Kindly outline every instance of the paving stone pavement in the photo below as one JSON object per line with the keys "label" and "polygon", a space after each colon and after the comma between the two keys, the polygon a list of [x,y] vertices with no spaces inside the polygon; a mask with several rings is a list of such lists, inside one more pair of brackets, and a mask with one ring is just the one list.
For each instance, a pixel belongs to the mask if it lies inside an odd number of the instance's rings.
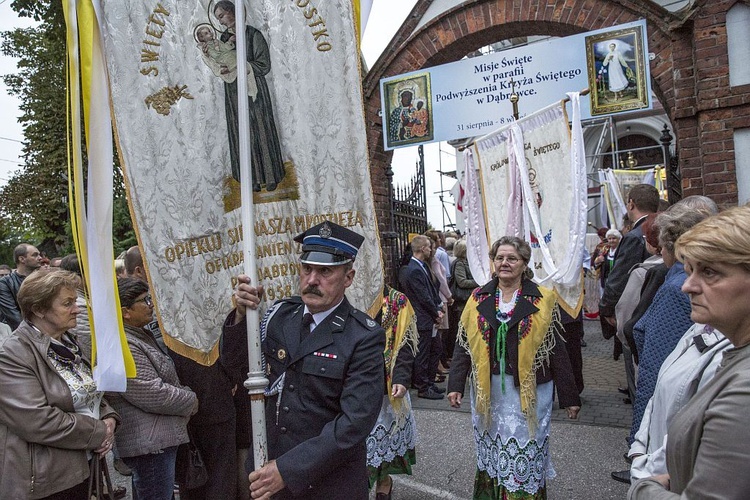
{"label": "paving stone pavement", "polygon": [[[555,410],[553,414],[551,452],[558,478],[550,481],[547,497],[551,499],[575,499],[587,497],[598,500],[623,499],[628,487],[609,478],[610,471],[626,468],[621,456],[626,450],[625,438],[631,425],[632,406],[623,403],[623,395],[617,391],[618,386],[626,385],[623,360],[615,361],[612,356],[613,341],[603,339],[598,321],[584,321],[586,347],[582,348],[585,389],[582,394],[582,409],[577,420],[568,419],[565,410]],[[419,438],[414,476],[395,476],[393,498],[397,500],[466,499],[471,497],[476,460],[470,418],[470,405],[465,403],[461,409],[450,409],[446,399],[435,401],[419,399],[415,391],[410,391],[417,421]],[[113,481],[130,489],[130,478],[122,477],[111,467]]]}

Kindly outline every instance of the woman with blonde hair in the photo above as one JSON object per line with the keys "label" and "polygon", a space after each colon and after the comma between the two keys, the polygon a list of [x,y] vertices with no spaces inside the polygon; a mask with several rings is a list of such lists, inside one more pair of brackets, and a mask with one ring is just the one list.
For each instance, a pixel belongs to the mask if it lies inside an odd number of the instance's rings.
{"label": "woman with blonde hair", "polygon": [[750,489],[750,475],[741,473],[750,461],[750,427],[747,423],[747,409],[750,405],[750,301],[746,298],[750,285],[750,205],[731,209],[703,221],[681,236],[675,246],[675,254],[683,262],[687,276],[682,289],[690,297],[692,321],[711,325],[723,333],[735,347],[727,350],[714,378],[704,386],[674,418],[669,426],[666,456],[668,474],[653,476],[636,482],[629,491],[628,499],[659,499],[704,498],[744,499]]}

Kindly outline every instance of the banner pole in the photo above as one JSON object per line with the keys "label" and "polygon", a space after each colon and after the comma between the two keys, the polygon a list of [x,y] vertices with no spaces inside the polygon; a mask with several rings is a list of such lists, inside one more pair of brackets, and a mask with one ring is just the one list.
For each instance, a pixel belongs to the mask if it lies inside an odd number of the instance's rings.
{"label": "banner pole", "polygon": [[[251,188],[253,184],[250,146],[249,99],[247,89],[247,71],[245,13],[244,0],[235,2],[235,28],[237,63],[237,87],[238,109],[239,147],[242,233],[244,249],[244,273],[251,278],[253,285],[258,285],[256,260],[254,224],[255,214]],[[248,377],[244,384],[251,398],[252,439],[253,445],[254,466],[256,470],[265,465],[267,458],[265,404],[264,391],[269,383],[262,369],[259,311],[248,309],[246,316],[249,370]]]}
{"label": "banner pole", "polygon": [[[497,129],[496,129],[491,132],[475,138],[469,142],[457,148],[461,152],[466,149],[471,147],[478,142],[496,133]],[[591,89],[587,88],[580,91],[579,94],[582,96],[588,95]],[[517,99],[514,105],[514,113],[518,114],[517,105]],[[561,102],[569,102],[570,98],[566,96]],[[518,119],[516,116],[515,118],[517,121]]]}

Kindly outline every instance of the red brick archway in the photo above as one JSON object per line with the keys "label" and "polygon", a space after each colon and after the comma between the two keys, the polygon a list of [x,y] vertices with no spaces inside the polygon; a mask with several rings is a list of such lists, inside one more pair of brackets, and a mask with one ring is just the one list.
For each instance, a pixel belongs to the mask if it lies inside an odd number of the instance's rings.
{"label": "red brick archway", "polygon": [[457,60],[474,50],[494,42],[519,36],[541,35],[564,36],[643,19],[647,20],[650,52],[656,55],[651,62],[652,87],[672,122],[683,182],[683,195],[705,194],[724,204],[737,204],[733,133],[735,128],[750,127],[750,85],[729,88],[726,25],[726,11],[739,0],[697,0],[689,17],[673,15],[650,1],[620,0],[483,0],[469,1],[444,12],[413,33],[421,18],[431,4],[432,0],[419,0],[408,19],[380,58],[367,75],[364,82],[365,106],[373,188],[381,229],[387,231],[389,205],[387,169],[393,153],[384,152],[378,81],[382,78]]}

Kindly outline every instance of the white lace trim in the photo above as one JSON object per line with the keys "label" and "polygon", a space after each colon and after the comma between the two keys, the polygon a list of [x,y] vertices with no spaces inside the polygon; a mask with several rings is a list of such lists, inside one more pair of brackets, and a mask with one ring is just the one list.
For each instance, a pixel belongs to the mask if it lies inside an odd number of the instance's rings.
{"label": "white lace trim", "polygon": [[489,476],[498,480],[504,488],[511,492],[523,491],[527,493],[533,494],[546,485],[546,480],[554,478],[556,474],[549,461],[549,446],[548,437],[544,439],[541,446],[534,440],[528,441],[522,445],[515,437],[511,437],[505,442],[498,436],[491,437],[486,431],[480,435],[475,427],[475,439],[477,447],[477,463],[479,470],[485,471]]}
{"label": "white lace trim", "polygon": [[404,417],[397,419],[389,402],[386,397],[377,422],[366,441],[367,451],[367,465],[378,468],[381,464],[393,461],[396,457],[405,456],[409,450],[416,448],[417,438],[416,423],[411,408],[410,401],[404,401],[404,406],[409,408]]}

